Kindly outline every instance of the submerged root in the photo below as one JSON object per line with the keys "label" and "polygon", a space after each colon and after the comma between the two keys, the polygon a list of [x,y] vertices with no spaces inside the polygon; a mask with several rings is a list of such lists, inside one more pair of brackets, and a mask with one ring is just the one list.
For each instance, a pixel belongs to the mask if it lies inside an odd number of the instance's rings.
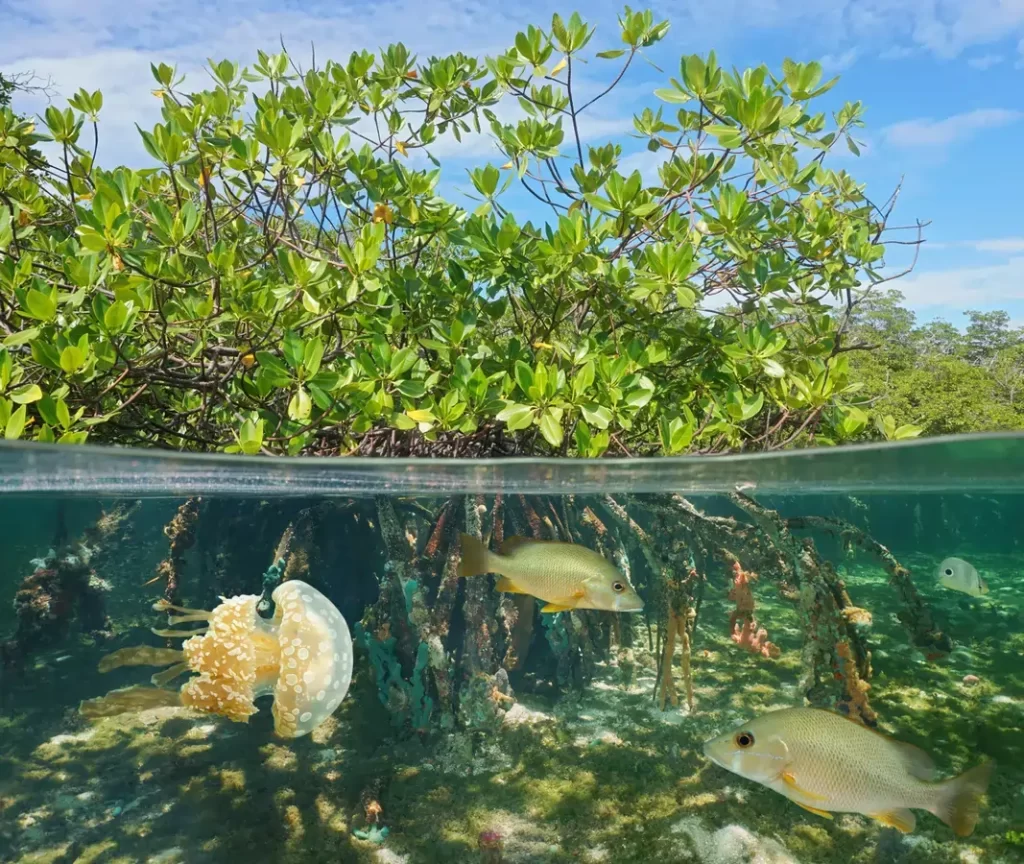
{"label": "submerged root", "polygon": [[126,647],[113,652],[103,657],[98,664],[98,672],[105,673],[124,666],[135,666],[146,665],[163,666],[174,663],[182,663],[184,656],[183,651],[143,645]]}
{"label": "submerged root", "polygon": [[138,685],[111,691],[104,696],[89,700],[80,702],[79,711],[85,718],[94,719],[112,716],[123,713],[161,707],[177,707],[181,705],[180,697],[178,692]]}
{"label": "submerged root", "polygon": [[668,702],[676,708],[679,704],[679,696],[672,674],[672,663],[674,656],[676,637],[680,640],[682,650],[681,667],[688,709],[693,712],[693,690],[691,664],[691,644],[689,627],[695,616],[693,608],[685,607],[682,613],[678,614],[670,607],[661,668],[661,688],[659,704],[661,710],[664,711]]}

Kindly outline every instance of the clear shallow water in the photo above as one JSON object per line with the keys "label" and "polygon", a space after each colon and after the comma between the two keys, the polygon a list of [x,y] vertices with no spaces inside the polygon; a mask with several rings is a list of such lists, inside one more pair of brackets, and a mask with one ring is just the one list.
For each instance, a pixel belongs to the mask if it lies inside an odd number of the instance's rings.
{"label": "clear shallow water", "polygon": [[[64,448],[1,447],[0,463],[0,861],[33,861],[548,861],[1016,861],[1024,848],[1024,584],[1021,580],[1024,438],[988,436],[887,447],[699,460],[434,462],[248,460]],[[345,618],[354,638],[354,679],[339,708],[308,736],[277,737],[267,696],[247,724],[175,705],[86,718],[78,706],[118,688],[147,685],[157,666],[127,666],[99,673],[100,659],[121,648],[180,645],[150,632],[168,623],[151,605],[169,593],[179,605],[213,610],[221,596],[260,595],[265,572],[280,557],[288,573],[323,592]],[[929,751],[944,778],[991,757],[998,766],[975,832],[964,840],[923,810],[909,836],[853,813],[826,820],[704,758],[703,741],[767,710],[806,702],[849,712],[851,683],[833,676],[834,643],[814,662],[807,650],[828,615],[841,622],[836,639],[853,647],[877,729]],[[585,610],[542,615],[529,597],[497,592],[493,576],[456,580],[461,532],[566,538],[608,555],[646,601],[639,616]],[[732,555],[750,573],[755,618],[778,657],[732,638],[734,572]],[[991,589],[979,598],[938,586],[935,567],[948,555],[967,559]],[[809,582],[846,590],[846,600],[815,617],[799,597]],[[665,664],[671,608],[677,623],[692,608],[689,706],[681,636]],[[793,562],[811,540],[817,576]],[[184,676],[162,688],[175,694]]]}

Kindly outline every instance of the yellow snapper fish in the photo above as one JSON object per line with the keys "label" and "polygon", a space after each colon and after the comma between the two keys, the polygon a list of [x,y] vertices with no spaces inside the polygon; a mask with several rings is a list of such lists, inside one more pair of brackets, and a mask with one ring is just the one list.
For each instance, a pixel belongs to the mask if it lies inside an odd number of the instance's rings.
{"label": "yellow snapper fish", "polygon": [[462,557],[458,573],[461,578],[491,573],[498,574],[497,590],[508,593],[530,594],[546,602],[541,612],[558,612],[573,609],[591,609],[624,612],[636,612],[643,609],[643,602],[627,579],[612,563],[596,552],[584,546],[556,541],[542,541],[521,537],[507,537],[502,544],[500,553],[494,553],[478,538],[462,533],[461,538]]}
{"label": "yellow snapper fish", "polygon": [[720,766],[744,778],[769,787],[808,811],[832,820],[830,811],[860,813],[906,833],[913,832],[917,820],[911,808],[929,811],[952,828],[959,837],[972,834],[979,815],[979,800],[988,786],[995,763],[985,761],[956,777],[935,781],[935,766],[927,753],[912,745],[894,740],[839,714],[819,708],[799,707],[770,712],[704,744],[704,754]]}
{"label": "yellow snapper fish", "polygon": [[988,586],[974,567],[964,560],[953,556],[942,561],[936,570],[937,581],[943,587],[977,597],[985,595],[989,592]]}

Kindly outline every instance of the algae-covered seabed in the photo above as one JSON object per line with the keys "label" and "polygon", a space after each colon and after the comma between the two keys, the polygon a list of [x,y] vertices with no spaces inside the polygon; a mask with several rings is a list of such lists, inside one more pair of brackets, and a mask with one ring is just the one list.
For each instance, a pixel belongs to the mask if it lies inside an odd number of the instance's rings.
{"label": "algae-covered seabed", "polygon": [[[757,585],[758,616],[783,651],[775,661],[740,652],[728,639],[724,580],[708,592],[694,646],[695,712],[659,711],[651,697],[655,661],[642,652],[632,687],[625,687],[621,670],[604,665],[582,699],[554,703],[526,695],[508,714],[504,729],[490,736],[453,736],[441,743],[394,738],[364,665],[341,709],[312,736],[293,741],[275,739],[266,709],[247,726],[173,708],[123,715],[88,726],[74,710],[79,700],[145,678],[145,670],[125,669],[100,677],[95,664],[105,649],[76,643],[41,657],[6,697],[0,724],[0,860],[7,862],[212,862],[216,861],[349,862],[469,862],[485,860],[476,845],[481,830],[502,833],[506,862],[890,862],[1019,862],[1024,844],[1024,765],[1024,588],[1015,558],[969,555],[990,581],[991,594],[979,600],[932,588],[928,576],[917,577],[961,646],[943,664],[930,663],[907,645],[884,574],[874,567],[846,565],[844,573],[856,603],[873,611],[874,674],[871,698],[884,730],[931,752],[945,777],[989,756],[999,765],[976,832],[962,841],[932,815],[918,811],[918,831],[906,837],[858,815],[839,814],[829,822],[709,763],[700,753],[702,741],[758,712],[798,703],[799,634],[795,615],[768,583]],[[380,802],[389,833],[382,845],[358,839],[368,788]],[[918,574],[930,574],[934,560],[910,555],[903,560]],[[961,681],[968,673],[981,679],[973,687]]]}

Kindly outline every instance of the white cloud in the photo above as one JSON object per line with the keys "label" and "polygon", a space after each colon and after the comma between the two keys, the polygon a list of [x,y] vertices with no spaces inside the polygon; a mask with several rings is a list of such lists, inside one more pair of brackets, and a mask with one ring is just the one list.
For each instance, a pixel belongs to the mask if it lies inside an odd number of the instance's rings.
{"label": "white cloud", "polygon": [[915,272],[891,284],[904,294],[909,306],[916,308],[945,305],[960,308],[970,308],[985,304],[997,304],[1012,300],[1024,299],[1024,256],[1015,256],[1000,264],[980,267],[969,267],[926,272]]}
{"label": "white cloud", "polygon": [[846,50],[838,55],[832,54],[825,54],[820,61],[824,70],[828,74],[833,75],[844,71],[850,68],[857,60],[860,54],[860,49],[854,47]]}
{"label": "white cloud", "polygon": [[[421,58],[459,51],[478,56],[504,50],[527,24],[548,25],[553,10],[568,14],[560,0],[530,0],[517,4],[496,4],[487,0],[384,0],[371,4],[348,0],[309,0],[294,6],[266,0],[178,0],[171,4],[150,0],[4,0],[0,33],[0,71],[33,71],[54,81],[60,96],[68,96],[80,86],[105,91],[101,150],[103,163],[144,159],[133,123],[149,126],[159,118],[159,102],[150,97],[149,62],[172,62],[191,75],[187,86],[204,87],[201,69],[207,57],[252,63],[257,48],[274,51],[282,38],[294,55],[308,62],[311,41],[319,58],[346,59],[350,52],[402,41]],[[679,0],[658,10],[673,23],[669,38],[657,49],[672,57],[664,68],[669,75],[677,54],[724,46],[755,34],[786,33],[812,56],[825,51],[829,71],[840,71],[869,53],[889,56],[925,50],[946,58],[1006,38],[1024,36],[1024,0],[788,0]],[[593,0],[585,17],[598,28],[592,47],[618,45],[617,20],[623,0]],[[955,138],[961,133],[948,121],[912,121],[892,128],[894,140]],[[634,110],[621,95],[618,105],[591,119],[593,135],[611,135]],[[484,138],[458,149],[468,155],[491,155],[491,143]],[[971,122],[991,125],[1009,121],[999,112],[974,112]],[[607,68],[592,63],[581,74],[593,77]],[[38,111],[39,102],[23,106]]]}
{"label": "white cloud", "polygon": [[914,48],[903,45],[894,45],[883,50],[879,55],[880,58],[886,60],[900,60],[911,56],[916,53]]}
{"label": "white cloud", "polygon": [[973,68],[983,71],[987,70],[1003,62],[1004,58],[1002,55],[990,53],[974,57],[969,58],[967,62]]}
{"label": "white cloud", "polygon": [[1006,238],[994,238],[977,240],[946,242],[929,242],[927,247],[932,249],[959,248],[969,248],[977,252],[1003,254],[1024,253],[1024,237],[1008,237]]}
{"label": "white cloud", "polygon": [[958,57],[965,49],[1024,35],[1024,2],[1020,0],[827,0],[717,0],[713,4],[702,0],[684,0],[665,7],[681,29],[705,39],[721,39],[740,28],[744,30],[778,30],[783,25],[788,32],[805,34],[809,45],[830,46],[855,42],[863,49],[895,56],[916,47],[944,58]]}
{"label": "white cloud", "polygon": [[983,129],[1000,127],[1015,122],[1024,116],[1021,111],[1002,109],[981,109],[950,116],[941,120],[923,118],[900,122],[886,127],[882,132],[886,142],[894,146],[915,148],[926,147],[943,147],[969,138]]}
{"label": "white cloud", "polygon": [[1024,237],[1017,237],[1013,238],[1007,238],[993,239],[977,241],[971,244],[977,251],[987,252],[1008,253],[1024,253]]}
{"label": "white cloud", "polygon": [[[282,40],[297,63],[308,68],[313,44],[320,64],[328,57],[343,63],[354,50],[374,50],[401,41],[422,61],[460,51],[475,56],[500,53],[512,45],[516,32],[530,23],[548,24],[551,13],[516,5],[496,7],[484,0],[383,0],[374,4],[309,0],[297,12],[266,0],[210,0],[182,0],[170,6],[150,0],[99,0],[85,5],[66,0],[10,0],[0,35],[0,71],[32,71],[53,81],[57,104],[81,87],[104,92],[100,129],[100,164],[150,164],[134,124],[147,128],[160,121],[160,100],[153,97],[150,64],[164,62],[178,65],[178,72],[186,74],[185,91],[209,87],[206,59],[228,59],[251,66],[258,50],[278,51]],[[632,127],[628,88],[591,108],[581,119],[581,136],[587,140],[618,135]],[[488,129],[481,135],[470,133],[463,141],[441,140],[430,149],[438,156],[490,157],[496,152]],[[613,39],[618,6],[610,0],[598,0],[590,14],[599,29],[593,44]],[[511,98],[496,111],[505,122],[513,122],[523,114]],[[19,99],[20,109],[38,113],[46,106],[44,96]],[[587,68],[575,78],[581,96],[597,86]]]}
{"label": "white cloud", "polygon": [[620,159],[618,170],[621,174],[627,177],[635,171],[640,171],[641,177],[645,186],[656,185],[660,183],[659,172],[660,166],[666,162],[669,155],[668,151],[662,150],[653,152],[645,149],[628,154]]}

